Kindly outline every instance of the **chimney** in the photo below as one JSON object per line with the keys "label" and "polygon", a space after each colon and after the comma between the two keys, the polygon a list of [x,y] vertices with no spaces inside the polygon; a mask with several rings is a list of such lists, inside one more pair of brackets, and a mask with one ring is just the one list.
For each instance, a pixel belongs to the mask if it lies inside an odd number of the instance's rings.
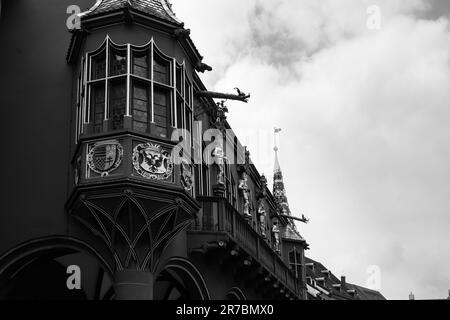
{"label": "chimney", "polygon": [[409,296],[409,300],[415,300],[415,297],[413,293],[411,292]]}
{"label": "chimney", "polygon": [[346,277],[345,276],[341,276],[341,287],[344,292],[347,290],[346,279]]}

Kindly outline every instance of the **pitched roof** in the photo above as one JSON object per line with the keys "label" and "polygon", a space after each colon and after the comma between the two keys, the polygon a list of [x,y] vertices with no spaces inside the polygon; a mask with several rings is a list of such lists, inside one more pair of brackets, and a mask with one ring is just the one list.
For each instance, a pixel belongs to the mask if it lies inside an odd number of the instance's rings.
{"label": "pitched roof", "polygon": [[[324,281],[319,284],[317,282],[316,285],[331,292],[333,298],[341,299],[354,300],[387,300],[380,292],[359,286],[346,282],[345,286],[346,286],[345,290],[341,290],[333,286],[336,285],[342,285],[341,280],[339,279],[329,270],[321,263],[311,259],[305,256],[305,264],[313,264],[315,268],[306,267],[306,277],[311,277],[309,278],[316,279],[323,278]],[[353,296],[348,293],[347,290],[355,290],[357,296]],[[323,272],[328,270],[329,274],[328,276]]]}
{"label": "pitched roof", "polygon": [[347,283],[347,285],[348,289],[356,291],[357,295],[360,300],[386,300],[386,299],[380,292],[353,284]]}
{"label": "pitched roof", "polygon": [[86,12],[82,14],[83,18],[100,15],[103,14],[123,9],[127,7],[143,13],[150,16],[158,18],[167,22],[173,23],[179,25],[183,23],[177,19],[172,9],[172,5],[166,0],[97,0],[97,3],[90,9]]}

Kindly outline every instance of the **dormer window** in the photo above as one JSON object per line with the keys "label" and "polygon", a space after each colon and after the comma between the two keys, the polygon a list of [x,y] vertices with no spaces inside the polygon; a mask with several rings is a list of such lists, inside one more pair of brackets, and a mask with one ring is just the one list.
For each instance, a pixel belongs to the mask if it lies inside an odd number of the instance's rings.
{"label": "dormer window", "polygon": [[80,97],[80,104],[77,109],[77,117],[82,118],[83,125],[77,125],[77,137],[84,132],[83,126],[88,125],[89,133],[94,134],[124,129],[129,129],[142,133],[150,133],[161,138],[168,138],[170,133],[169,128],[182,128],[191,131],[193,118],[192,83],[186,73],[185,63],[179,64],[175,59],[164,54],[156,45],[153,40],[145,46],[121,45],[114,44],[108,36],[100,48],[93,52],[87,53],[83,63],[81,92],[86,92],[85,96]]}
{"label": "dormer window", "polygon": [[322,270],[321,273],[324,274],[327,279],[331,278],[330,277],[330,271],[328,270]]}

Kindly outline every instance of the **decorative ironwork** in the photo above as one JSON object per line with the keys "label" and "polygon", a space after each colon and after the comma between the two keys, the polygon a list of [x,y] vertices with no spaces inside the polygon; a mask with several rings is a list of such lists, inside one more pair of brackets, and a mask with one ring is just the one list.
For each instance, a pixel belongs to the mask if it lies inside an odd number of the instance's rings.
{"label": "decorative ironwork", "polygon": [[96,143],[90,150],[87,157],[87,162],[90,170],[104,177],[109,176],[109,174],[117,169],[121,165],[123,157],[123,147],[117,140],[112,140]]}
{"label": "decorative ironwork", "polygon": [[133,165],[137,173],[143,177],[150,180],[166,180],[170,178],[173,172],[173,162],[170,153],[162,148],[160,145],[149,143],[140,144],[135,147],[133,153]]}

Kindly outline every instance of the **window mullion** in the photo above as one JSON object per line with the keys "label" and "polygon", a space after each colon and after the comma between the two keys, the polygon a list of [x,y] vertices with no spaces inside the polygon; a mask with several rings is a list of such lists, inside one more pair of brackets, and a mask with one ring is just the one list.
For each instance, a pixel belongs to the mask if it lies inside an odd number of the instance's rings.
{"label": "window mullion", "polygon": [[108,97],[109,91],[108,83],[109,71],[109,60],[110,44],[109,37],[107,37],[106,48],[106,57],[105,76],[106,74],[105,83],[105,97],[104,116],[104,120],[108,120],[109,116],[109,105],[108,101],[109,101]]}
{"label": "window mullion", "polygon": [[150,101],[151,105],[151,123],[152,123],[156,122],[154,120],[154,42],[152,37],[151,44],[151,51],[150,56],[151,54],[150,61],[151,59],[150,64],[150,91],[151,97]]}
{"label": "window mullion", "polygon": [[172,126],[173,127],[178,128],[178,124],[177,97],[177,92],[176,86],[177,88],[176,73],[177,66],[176,64],[176,60],[174,57],[172,60],[172,67],[171,72],[172,70],[172,74],[173,82],[172,80],[173,90],[172,88],[173,96],[173,102],[171,107],[174,115],[174,120],[175,125],[171,124]]}
{"label": "window mullion", "polygon": [[[88,74],[90,75],[92,65],[91,58],[90,59],[87,53],[85,59],[85,68],[83,76],[84,78],[84,85],[83,83],[85,90],[83,100],[84,100],[83,107],[83,116],[82,114],[83,120],[83,125],[82,127],[84,127],[84,124],[86,124],[90,122],[90,104],[88,100],[87,99],[88,95],[90,98],[90,85],[89,88],[87,82],[88,78]],[[82,132],[84,132],[84,128],[83,128],[82,128]],[[87,64],[88,67],[86,67]]]}
{"label": "window mullion", "polygon": [[131,87],[130,83],[131,79],[130,80],[131,66],[131,47],[129,43],[127,45],[127,70],[127,91],[126,96],[127,94],[126,111],[126,116],[130,117],[131,115],[130,106],[131,92],[130,94]]}

